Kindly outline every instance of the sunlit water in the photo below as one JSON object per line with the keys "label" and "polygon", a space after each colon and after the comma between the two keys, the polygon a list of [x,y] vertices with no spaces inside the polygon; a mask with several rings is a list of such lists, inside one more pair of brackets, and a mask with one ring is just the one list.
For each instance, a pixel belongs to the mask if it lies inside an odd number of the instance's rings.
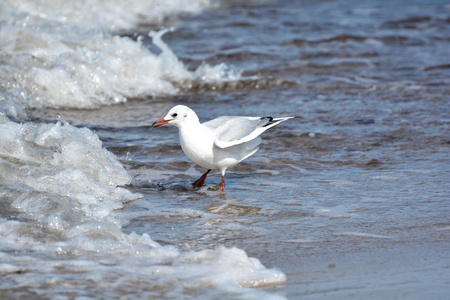
{"label": "sunlit water", "polygon": [[[5,1],[0,4],[0,298],[86,298],[317,299],[328,297],[335,299],[446,299],[450,275],[450,187],[449,130],[450,70],[450,7],[446,1],[384,1],[372,2],[346,1],[250,2],[168,1],[164,6],[152,1],[108,2],[93,0],[70,4],[65,1]],[[219,192],[220,172],[211,172],[203,188],[194,191],[190,185],[205,171],[188,160],[179,148],[177,128],[167,126],[150,130],[150,125],[178,103],[192,107],[203,121],[222,115],[297,116],[264,133],[261,149],[253,156],[227,172],[225,193]]]}

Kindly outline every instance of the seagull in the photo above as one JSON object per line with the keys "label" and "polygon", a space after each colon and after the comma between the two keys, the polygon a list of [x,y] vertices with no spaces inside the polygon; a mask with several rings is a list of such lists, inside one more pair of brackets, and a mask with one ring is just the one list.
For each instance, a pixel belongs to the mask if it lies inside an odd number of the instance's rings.
{"label": "seagull", "polygon": [[179,130],[179,138],[182,149],[186,156],[195,163],[208,170],[197,180],[193,184],[194,188],[202,187],[208,174],[211,170],[218,169],[221,171],[222,179],[219,189],[223,192],[225,185],[225,176],[226,170],[232,167],[255,153],[259,148],[261,141],[260,135],[266,130],[294,117],[284,117],[278,118],[268,117],[222,116],[206,122],[200,123],[198,116],[193,110],[186,106],[182,105],[177,105],[170,110],[165,117],[153,123],[151,128],[155,128],[167,124],[175,125]]}

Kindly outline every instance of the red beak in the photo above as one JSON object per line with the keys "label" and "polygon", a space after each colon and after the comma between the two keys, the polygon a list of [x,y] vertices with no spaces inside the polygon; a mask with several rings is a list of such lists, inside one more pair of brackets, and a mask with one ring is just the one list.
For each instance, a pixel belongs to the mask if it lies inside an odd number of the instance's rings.
{"label": "red beak", "polygon": [[170,120],[169,120],[162,119],[158,120],[152,124],[151,128],[155,128],[166,124],[173,120]]}

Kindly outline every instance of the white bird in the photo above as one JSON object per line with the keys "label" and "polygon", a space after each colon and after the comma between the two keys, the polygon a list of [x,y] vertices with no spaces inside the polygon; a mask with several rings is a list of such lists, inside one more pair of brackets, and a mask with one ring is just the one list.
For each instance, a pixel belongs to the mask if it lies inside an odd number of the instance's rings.
{"label": "white bird", "polygon": [[280,118],[264,117],[224,116],[200,124],[199,119],[194,111],[188,107],[183,105],[177,105],[170,110],[164,118],[157,121],[152,124],[152,129],[167,124],[171,124],[178,127],[180,143],[183,151],[188,158],[200,166],[204,168],[208,169],[198,180],[193,183],[193,188],[202,187],[209,172],[214,169],[220,169],[222,176],[222,180],[220,184],[220,190],[223,191],[225,185],[225,181],[224,177],[227,169],[233,166],[254,154],[259,148],[261,141],[260,134],[274,126],[293,117],[284,117]]}

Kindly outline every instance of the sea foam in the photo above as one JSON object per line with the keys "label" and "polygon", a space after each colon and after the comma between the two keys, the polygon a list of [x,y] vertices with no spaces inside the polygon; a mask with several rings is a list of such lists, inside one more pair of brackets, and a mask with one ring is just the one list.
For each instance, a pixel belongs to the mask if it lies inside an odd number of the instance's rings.
{"label": "sea foam", "polygon": [[[37,294],[61,295],[57,289],[47,290],[48,278],[39,276],[41,272],[54,275],[55,280],[66,286],[91,286],[90,282],[84,282],[83,276],[68,281],[59,273],[89,273],[99,282],[108,282],[111,275],[125,284],[135,285],[133,277],[124,277],[123,273],[135,274],[139,270],[137,277],[151,285],[157,283],[155,289],[163,286],[162,297],[173,295],[183,298],[189,290],[212,289],[208,294],[227,293],[253,298],[268,294],[250,288],[286,282],[286,277],[281,271],[265,268],[258,259],[250,257],[241,249],[220,247],[216,249],[184,252],[171,245],[163,246],[152,240],[148,234],[124,233],[121,226],[130,218],[120,211],[128,201],[139,199],[141,195],[133,193],[122,187],[130,182],[131,178],[114,155],[102,147],[102,143],[92,131],[86,128],[75,128],[62,119],[55,124],[14,123],[3,116],[0,125],[0,180],[3,186],[0,190],[2,206],[8,208],[0,213],[0,250],[7,265],[0,266],[2,274],[9,274],[12,283],[20,286],[24,277],[17,275],[25,272],[30,278]],[[15,220],[11,220],[11,214],[16,215]],[[29,250],[34,254],[26,254]]]}
{"label": "sea foam", "polygon": [[97,0],[75,1],[7,1],[0,2],[0,261],[0,274],[8,278],[1,285],[2,295],[7,298],[28,297],[63,298],[76,296],[80,298],[101,295],[109,299],[132,294],[139,298],[187,298],[202,294],[209,298],[282,298],[251,288],[286,282],[286,277],[281,271],[265,268],[258,259],[250,257],[243,250],[223,247],[207,250],[186,252],[170,245],[161,245],[152,239],[148,233],[125,232],[122,227],[130,218],[123,209],[127,203],[142,197],[126,188],[131,178],[116,156],[103,147],[102,142],[92,130],[73,126],[61,119],[53,124],[29,122],[28,110],[34,108],[67,108],[90,109],[125,101],[129,98],[142,98],[155,95],[175,94],[185,87],[203,82],[207,84],[238,79],[240,75],[224,64],[213,66],[203,63],[195,70],[189,70],[161,38],[167,30],[151,31],[149,35],[160,53],[153,53],[144,46],[140,37],[135,40],[119,35],[143,24],[158,24],[164,19],[182,13],[199,11],[210,4],[208,0],[198,0],[152,1],[103,1]]}
{"label": "sea foam", "polygon": [[16,3],[7,1],[0,5],[0,45],[2,49],[0,53],[0,109],[15,117],[24,117],[20,108],[96,108],[100,106],[123,102],[130,98],[143,98],[151,96],[178,93],[181,86],[186,87],[192,86],[189,82],[215,82],[238,79],[241,73],[232,71],[224,64],[213,66],[203,64],[194,71],[188,70],[185,66],[162,40],[162,36],[167,30],[149,33],[154,43],[162,52],[154,53],[142,45],[142,38],[133,39],[116,34],[120,31],[128,32],[142,23],[158,24],[164,17],[185,12],[196,12],[210,3],[206,0],[192,1],[169,1],[163,5],[156,1],[141,1],[113,2],[92,0],[83,2],[45,1],[20,1]]}

